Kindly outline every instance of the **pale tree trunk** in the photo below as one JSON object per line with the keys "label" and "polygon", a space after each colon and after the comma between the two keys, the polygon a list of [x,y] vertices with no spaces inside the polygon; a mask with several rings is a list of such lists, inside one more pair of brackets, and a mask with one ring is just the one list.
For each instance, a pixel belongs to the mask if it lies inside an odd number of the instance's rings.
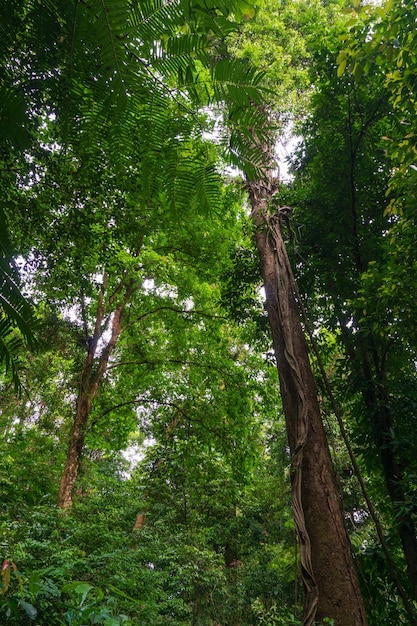
{"label": "pale tree trunk", "polygon": [[317,400],[315,381],[310,365],[307,346],[296,301],[292,271],[281,233],[281,218],[279,211],[273,216],[268,215],[268,204],[275,190],[271,178],[266,177],[265,181],[248,183],[258,251],[262,269],[268,315],[277,363],[288,438],[292,459],[292,489],[294,517],[299,538],[304,595],[303,624],[309,626],[317,619],[333,618],[335,626],[364,626],[367,622],[364,607],[345,524],[343,510]]}
{"label": "pale tree trunk", "polygon": [[[116,307],[112,315],[110,337],[101,348],[100,356],[96,357],[99,340],[103,341],[104,320],[105,316],[104,296],[101,292],[98,302],[94,332],[88,344],[88,351],[80,379],[80,384],[76,402],[76,411],[70,434],[70,438],[66,461],[60,484],[58,500],[58,507],[65,510],[70,508],[72,504],[74,488],[78,475],[84,444],[86,432],[93,403],[107,368],[109,359],[116,346],[122,330],[122,325],[125,308],[133,293],[133,280],[126,286],[122,300]],[[114,295],[119,295],[120,287]]]}

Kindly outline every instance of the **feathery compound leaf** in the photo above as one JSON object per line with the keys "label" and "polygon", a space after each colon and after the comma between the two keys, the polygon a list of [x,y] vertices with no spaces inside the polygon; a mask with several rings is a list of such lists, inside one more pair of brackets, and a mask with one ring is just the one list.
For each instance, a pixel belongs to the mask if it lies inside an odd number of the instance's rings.
{"label": "feathery compound leaf", "polygon": [[34,335],[35,324],[34,309],[30,302],[23,296],[18,284],[18,275],[12,260],[7,224],[4,212],[0,206],[0,363],[5,363],[6,370],[10,372],[16,388],[20,387],[17,369],[18,354],[23,344],[23,338],[27,346],[34,347],[35,342]]}
{"label": "feathery compound leaf", "polygon": [[5,260],[1,258],[0,273],[0,363],[4,363],[6,367],[6,371],[10,373],[14,384],[17,390],[21,387],[18,372],[18,356],[20,351],[24,345],[22,338],[23,337],[26,343],[33,347],[34,343],[34,311],[30,303],[26,301],[7,272],[4,271]]}

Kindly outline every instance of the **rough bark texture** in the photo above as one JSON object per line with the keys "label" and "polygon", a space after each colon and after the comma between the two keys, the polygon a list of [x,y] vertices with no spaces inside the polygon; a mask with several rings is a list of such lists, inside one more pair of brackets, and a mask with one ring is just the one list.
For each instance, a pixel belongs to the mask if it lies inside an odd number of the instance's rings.
{"label": "rough bark texture", "polygon": [[288,436],[292,457],[292,476],[293,508],[300,546],[302,573],[305,592],[304,600],[303,625],[308,626],[314,623],[314,619],[333,618],[336,626],[362,626],[366,624],[366,617],[345,525],[343,512],[317,400],[315,383],[310,365],[307,346],[298,311],[291,268],[281,233],[279,212],[273,217],[268,216],[268,203],[275,191],[271,179],[260,182],[248,184],[252,206],[252,216],[256,231],[256,240],[263,273],[267,309],[277,363]]}

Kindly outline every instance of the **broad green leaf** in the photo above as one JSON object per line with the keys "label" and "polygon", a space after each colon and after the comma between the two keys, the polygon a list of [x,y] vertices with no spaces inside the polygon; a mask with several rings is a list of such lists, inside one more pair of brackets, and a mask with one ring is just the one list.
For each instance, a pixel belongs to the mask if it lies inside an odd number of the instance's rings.
{"label": "broad green leaf", "polygon": [[359,62],[357,63],[355,63],[353,70],[353,75],[354,77],[356,82],[359,82],[362,77],[364,72],[364,68],[363,63]]}
{"label": "broad green leaf", "polygon": [[35,620],[37,616],[37,609],[31,604],[21,599],[18,599],[18,603],[28,616],[31,620]]}
{"label": "broad green leaf", "polygon": [[339,64],[337,70],[337,76],[340,77],[342,76],[346,68],[347,62],[347,58],[344,58]]}
{"label": "broad green leaf", "polygon": [[338,65],[347,58],[348,55],[348,51],[346,50],[342,50],[338,55],[336,59],[336,62]]}

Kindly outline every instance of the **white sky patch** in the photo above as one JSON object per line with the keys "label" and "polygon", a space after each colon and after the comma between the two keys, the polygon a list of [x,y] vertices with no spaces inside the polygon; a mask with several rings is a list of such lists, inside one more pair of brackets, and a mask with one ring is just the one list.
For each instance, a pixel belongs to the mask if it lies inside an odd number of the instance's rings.
{"label": "white sky patch", "polygon": [[282,135],[277,142],[275,150],[276,152],[276,157],[279,173],[279,181],[286,184],[292,180],[292,176],[289,171],[290,160],[298,146],[300,145],[302,138],[290,132],[291,133]]}
{"label": "white sky patch", "polygon": [[155,293],[159,296],[168,298],[176,300],[178,296],[178,291],[176,287],[168,284],[161,286],[157,287],[154,279],[145,279],[142,284],[143,293],[146,295],[155,294]]}
{"label": "white sky patch", "polygon": [[124,478],[128,479],[138,464],[144,459],[147,448],[148,448],[156,444],[156,440],[152,437],[148,437],[140,444],[136,443],[129,445],[126,449],[121,452],[122,456],[129,464],[129,468],[123,472]]}

